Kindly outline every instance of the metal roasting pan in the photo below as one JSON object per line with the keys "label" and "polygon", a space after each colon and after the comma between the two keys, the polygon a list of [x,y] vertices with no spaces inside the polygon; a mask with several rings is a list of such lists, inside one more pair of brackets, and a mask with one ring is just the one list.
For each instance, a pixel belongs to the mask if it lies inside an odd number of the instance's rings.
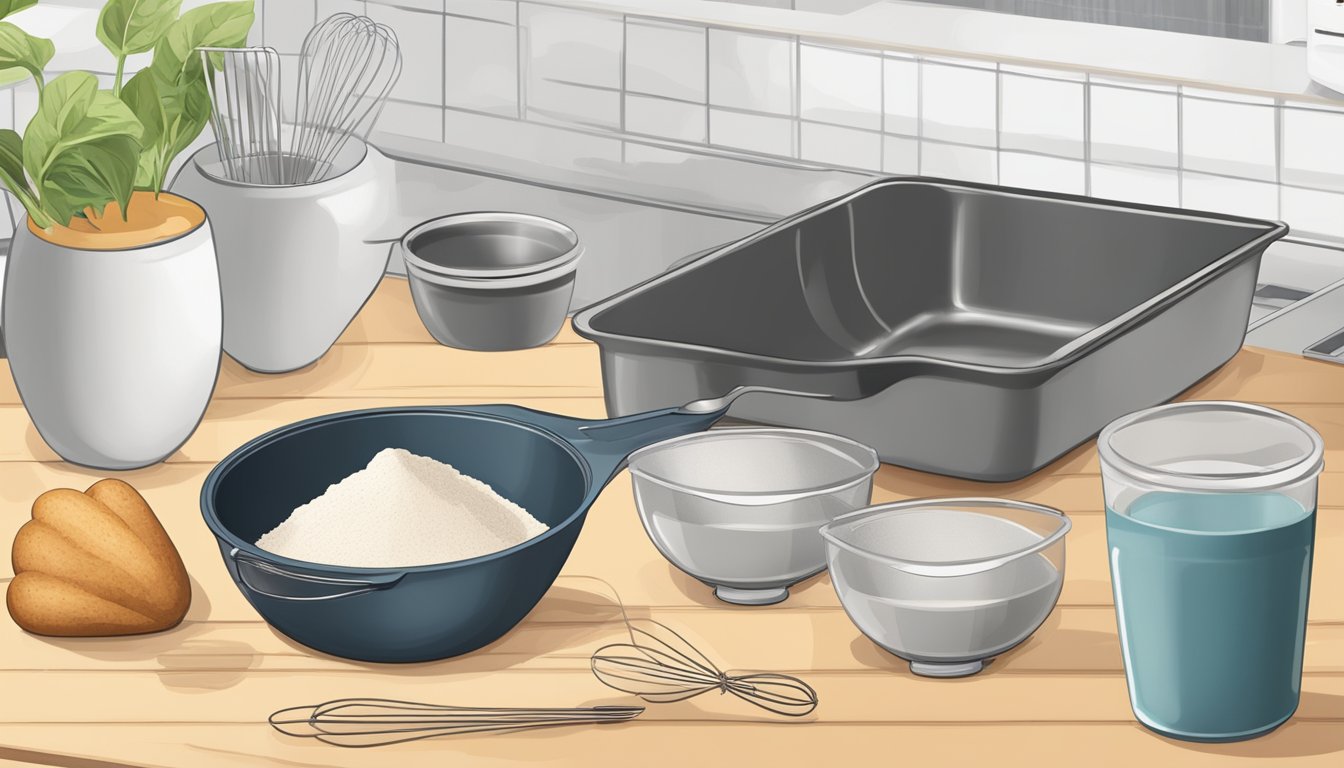
{"label": "metal roasting pan", "polygon": [[875,448],[885,462],[966,479],[1006,482],[1027,476],[1088,439],[1119,415],[1169,400],[1233,357],[1243,342],[1263,250],[1289,230],[1280,222],[921,177],[885,178],[793,216],[579,311],[574,318],[575,331],[600,345],[607,411],[613,417],[670,406],[751,384],[832,394],[835,402],[760,395],[736,404],[728,415],[736,419],[837,433]]}

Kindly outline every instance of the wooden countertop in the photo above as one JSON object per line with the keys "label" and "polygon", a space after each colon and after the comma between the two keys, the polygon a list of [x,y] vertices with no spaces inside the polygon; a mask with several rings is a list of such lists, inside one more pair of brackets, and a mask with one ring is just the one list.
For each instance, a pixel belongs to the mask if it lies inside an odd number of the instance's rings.
{"label": "wooden countertop", "polygon": [[[264,377],[226,360],[209,412],[191,440],[163,465],[120,475],[143,492],[178,545],[192,578],[193,604],[183,625],[166,633],[132,638],[63,640],[30,636],[0,615],[0,759],[69,766],[488,766],[533,763],[594,766],[823,765],[834,761],[912,765],[1207,765],[1235,757],[1269,758],[1268,763],[1340,765],[1344,743],[1344,367],[1249,348],[1186,397],[1258,401],[1295,414],[1320,429],[1327,442],[1301,705],[1294,719],[1266,738],[1232,745],[1191,745],[1158,737],[1135,723],[1128,704],[1106,568],[1104,523],[1096,452],[1087,445],[1025,481],[1001,485],[960,482],[883,466],[873,500],[970,493],[1029,499],[1062,508],[1072,517],[1066,584],[1058,607],[1034,637],[972,678],[939,681],[913,677],[905,663],[872,645],[846,618],[824,574],[797,587],[787,602],[764,608],[729,607],[662,559],[641,530],[625,472],[614,480],[595,505],[564,573],[533,613],[502,641],[466,657],[431,664],[384,666],[343,661],[308,651],[268,629],[230,581],[196,501],[211,466],[247,439],[287,422],[335,411],[392,404],[507,402],[583,417],[604,416],[597,349],[567,330],[545,349],[513,353],[468,353],[435,345],[417,320],[404,281],[388,278],[334,348],[318,363],[294,374]],[[374,696],[481,706],[556,706],[637,701],[602,686],[588,670],[591,651],[622,636],[616,608],[605,586],[584,577],[598,577],[616,588],[633,615],[656,617],[687,635],[721,665],[795,673],[816,687],[822,704],[804,723],[762,718],[740,701],[713,693],[687,703],[655,705],[632,724],[445,739],[371,750],[349,750],[278,736],[264,722],[271,710],[346,696]],[[53,487],[84,488],[102,475],[60,462],[32,428],[7,372],[0,374],[0,540],[10,541],[39,493]]]}

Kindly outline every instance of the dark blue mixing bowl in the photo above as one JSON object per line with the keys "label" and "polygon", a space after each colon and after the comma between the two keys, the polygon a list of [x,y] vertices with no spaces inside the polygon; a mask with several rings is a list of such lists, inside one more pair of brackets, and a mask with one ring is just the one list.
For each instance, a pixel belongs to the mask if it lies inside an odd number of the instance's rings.
{"label": "dark blue mixing bowl", "polygon": [[[202,488],[201,505],[205,522],[217,538],[226,566],[242,593],[271,626],[301,644],[339,657],[376,662],[414,662],[441,659],[474,651],[500,638],[525,617],[555,580],[574,544],[591,504],[633,450],[662,440],[709,428],[727,409],[706,413],[669,409],[604,421],[583,421],[504,404],[487,406],[386,408],[332,414],[281,427],[240,447],[213,469]],[[465,561],[395,569],[352,568],[296,561],[260,550],[252,543],[286,519],[294,509],[323,494],[329,486],[365,467],[374,454],[392,446],[448,463],[487,484],[549,526],[546,533],[506,550]]]}

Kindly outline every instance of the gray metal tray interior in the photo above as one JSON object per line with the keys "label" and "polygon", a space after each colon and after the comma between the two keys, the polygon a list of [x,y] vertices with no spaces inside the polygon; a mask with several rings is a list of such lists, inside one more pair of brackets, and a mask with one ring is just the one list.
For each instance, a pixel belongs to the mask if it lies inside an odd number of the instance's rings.
{"label": "gray metal tray interior", "polygon": [[1268,231],[1268,225],[1190,215],[1164,215],[1102,203],[1056,200],[924,183],[886,182],[722,251],[636,289],[587,318],[593,332],[692,345],[803,362],[839,362],[912,355],[949,361],[1018,368],[1044,364],[1078,339],[1174,287]]}
{"label": "gray metal tray interior", "polygon": [[[1086,401],[1081,380],[1064,392],[1045,388],[1057,374],[1158,317],[1180,318],[1181,327],[1148,340],[1154,368],[1138,371],[1102,366],[1114,395],[1073,419],[1068,428],[1033,422],[1035,432],[1018,437],[1029,464],[1016,468],[983,466],[962,473],[942,462],[921,461],[914,445],[867,436],[886,460],[960,476],[1007,477],[1071,448],[1137,400],[1117,390],[1132,379],[1150,378],[1132,389],[1150,399],[1174,396],[1225,361],[1242,344],[1259,255],[1288,229],[1278,223],[940,180],[901,178],[883,180],[802,213],[579,312],[574,328],[602,346],[607,405],[613,415],[672,404],[689,393],[704,397],[738,384],[761,384],[826,392],[844,399],[869,398],[910,377],[935,377],[978,383],[957,406],[1039,407],[1044,421],[1051,405],[1003,397],[1003,391],[1039,389],[1033,397]],[[791,403],[753,409],[761,421],[822,428],[856,437],[857,411],[819,404]],[[1167,310],[1214,282],[1220,285],[1196,318]],[[885,403],[885,408],[936,410],[954,405],[920,398]],[[943,436],[943,440],[1003,439],[989,423],[978,432]],[[1206,346],[1204,351],[1172,349],[1163,336]],[[895,426],[896,416],[885,411],[860,415]],[[1069,444],[1040,445],[1044,433],[1057,434]],[[732,415],[749,418],[753,408],[735,408]]]}

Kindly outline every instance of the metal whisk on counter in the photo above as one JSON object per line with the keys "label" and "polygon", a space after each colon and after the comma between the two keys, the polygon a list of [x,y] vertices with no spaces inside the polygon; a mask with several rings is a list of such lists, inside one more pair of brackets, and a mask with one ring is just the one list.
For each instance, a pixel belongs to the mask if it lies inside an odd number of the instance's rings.
{"label": "metal whisk on counter", "polygon": [[[612,593],[629,641],[604,644],[591,655],[590,668],[601,683],[651,703],[681,702],[715,691],[733,696],[767,713],[799,719],[813,712],[819,704],[814,688],[794,676],[760,672],[728,674],[674,629],[652,619],[640,619],[642,627],[635,625],[614,587],[597,577],[575,575],[559,577],[600,583]],[[313,739],[341,747],[376,747],[445,736],[519,731],[587,724],[611,724],[633,720],[645,711],[643,707],[611,705],[556,708],[510,708],[453,706],[370,698],[350,698],[282,709],[269,715],[269,725],[287,736]]]}

